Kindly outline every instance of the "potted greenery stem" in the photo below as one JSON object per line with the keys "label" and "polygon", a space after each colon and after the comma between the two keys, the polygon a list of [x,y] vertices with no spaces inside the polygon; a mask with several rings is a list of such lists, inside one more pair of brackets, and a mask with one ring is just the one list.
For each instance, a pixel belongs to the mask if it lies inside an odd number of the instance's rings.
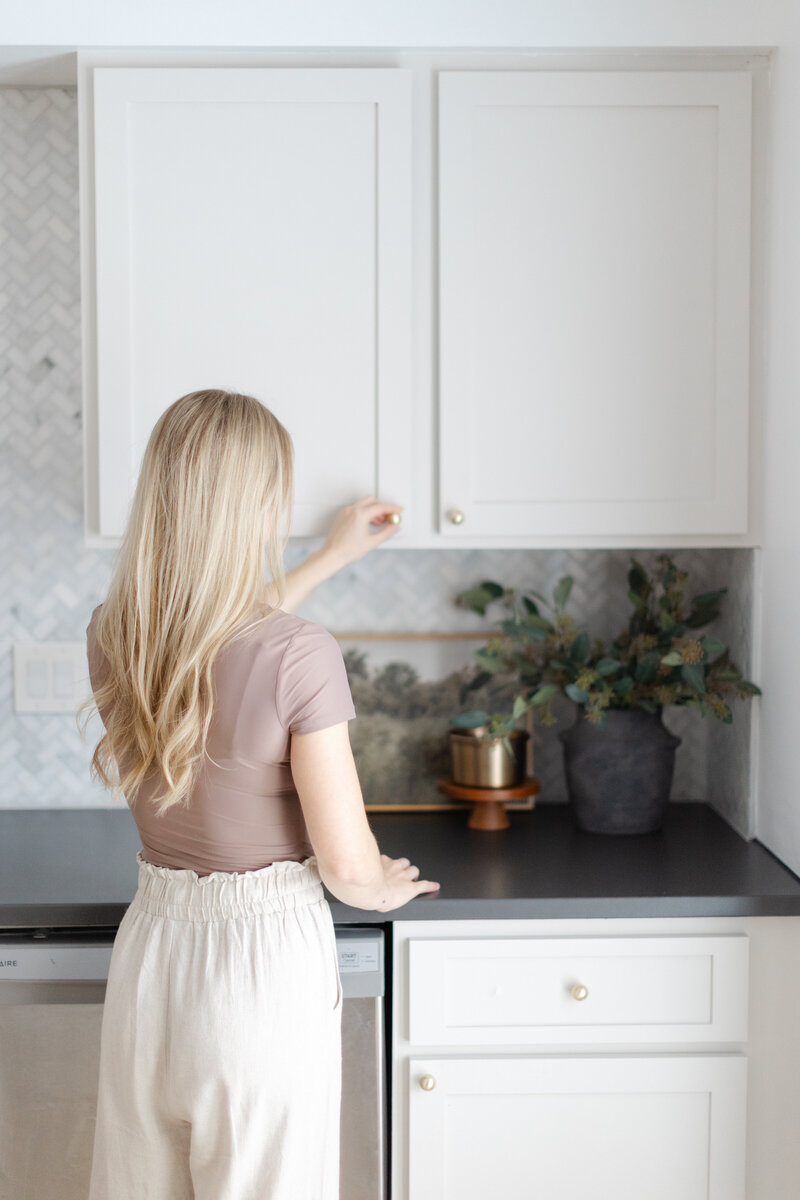
{"label": "potted greenery stem", "polygon": [[633,608],[627,625],[609,646],[591,638],[564,610],[573,584],[570,575],[560,579],[550,603],[535,591],[508,589],[490,580],[460,594],[456,603],[484,615],[490,603],[501,602],[512,614],[476,656],[480,668],[470,685],[474,687],[493,674],[513,674],[519,687],[514,711],[532,707],[544,725],[554,725],[553,700],[561,694],[579,706],[573,725],[562,734],[568,790],[579,828],[598,833],[645,833],[660,828],[671,789],[675,749],[680,741],[664,727],[662,717],[665,706],[687,706],[728,724],[732,722],[731,698],[745,699],[761,693],[759,687],[743,678],[723,642],[699,632],[717,618],[726,588],[684,599],[687,572],[679,570],[669,555],[660,554],[652,578],[635,558],[628,572],[628,595]]}
{"label": "potted greenery stem", "polygon": [[[531,707],[529,696],[540,680],[542,667],[527,654],[529,643],[516,620],[503,623],[504,633],[498,637],[489,637],[486,648],[478,651],[475,656],[480,669],[461,689],[461,704],[473,691],[499,691],[502,705],[511,704],[505,711],[492,713],[474,709],[455,716],[450,720],[450,743],[453,781],[471,786],[506,787],[524,782],[527,732],[517,728],[519,720]],[[456,602],[484,615],[488,604],[501,598],[512,607],[516,604],[515,594],[488,580],[477,588],[461,594]]]}

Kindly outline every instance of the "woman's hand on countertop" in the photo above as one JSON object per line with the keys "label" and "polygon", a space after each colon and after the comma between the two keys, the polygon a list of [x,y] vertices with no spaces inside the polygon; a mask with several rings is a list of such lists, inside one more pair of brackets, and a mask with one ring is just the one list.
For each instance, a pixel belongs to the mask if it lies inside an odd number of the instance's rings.
{"label": "woman's hand on countertop", "polygon": [[437,893],[440,887],[440,882],[419,879],[419,868],[406,857],[394,859],[382,853],[380,857],[386,883],[387,895],[377,907],[377,911],[384,912],[391,911],[402,906],[422,893]]}

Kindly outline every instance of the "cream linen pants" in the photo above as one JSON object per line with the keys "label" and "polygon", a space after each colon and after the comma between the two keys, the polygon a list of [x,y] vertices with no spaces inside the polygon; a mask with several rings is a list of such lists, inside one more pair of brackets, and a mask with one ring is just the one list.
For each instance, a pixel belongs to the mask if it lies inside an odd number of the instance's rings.
{"label": "cream linen pants", "polygon": [[112,953],[102,1027],[99,1087],[90,1200],[338,1200],[341,1081],[341,988],[332,918],[315,859],[277,862],[257,871],[199,877],[194,871],[163,868],[145,862],[139,852],[139,888],[120,925]]}

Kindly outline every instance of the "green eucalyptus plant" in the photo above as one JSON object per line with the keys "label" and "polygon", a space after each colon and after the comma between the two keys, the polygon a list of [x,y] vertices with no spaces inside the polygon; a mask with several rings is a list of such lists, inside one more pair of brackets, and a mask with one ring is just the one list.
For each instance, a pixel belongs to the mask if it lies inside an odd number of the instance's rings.
{"label": "green eucalyptus plant", "polygon": [[499,629],[476,654],[477,672],[464,689],[466,694],[496,674],[513,678],[518,686],[511,714],[497,714],[492,720],[507,733],[522,713],[533,707],[544,726],[556,723],[551,702],[561,693],[583,708],[588,721],[602,727],[606,709],[639,709],[656,714],[669,705],[694,707],[704,716],[710,714],[725,723],[732,723],[731,698],[745,699],[762,693],[755,684],[743,678],[722,641],[697,632],[717,619],[726,588],[684,599],[687,572],[679,570],[669,555],[660,554],[652,577],[634,557],[628,572],[628,596],[633,608],[627,625],[610,645],[594,639],[564,611],[574,582],[570,575],[560,578],[550,602],[534,590],[506,588],[489,580],[458,595],[456,604],[485,616],[489,606],[499,603],[511,614],[500,622]]}

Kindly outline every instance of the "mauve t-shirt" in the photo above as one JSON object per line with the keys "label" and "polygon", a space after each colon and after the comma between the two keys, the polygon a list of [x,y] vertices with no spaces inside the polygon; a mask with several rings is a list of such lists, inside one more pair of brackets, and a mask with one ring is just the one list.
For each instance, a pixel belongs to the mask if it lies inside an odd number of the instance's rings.
{"label": "mauve t-shirt", "polygon": [[[294,615],[265,607],[256,610],[255,617],[271,611],[269,619],[222,646],[212,668],[215,701],[204,764],[187,806],[173,805],[159,818],[151,798],[159,792],[158,779],[143,784],[131,809],[141,837],[144,860],[160,866],[191,869],[201,876],[215,871],[238,872],[259,869],[275,861],[302,860],[314,854],[290,769],[290,736],[311,733],[356,717],[341,650],[333,636],[319,625]],[[94,638],[99,605],[87,626],[87,650],[92,688],[98,690],[108,665]]]}

